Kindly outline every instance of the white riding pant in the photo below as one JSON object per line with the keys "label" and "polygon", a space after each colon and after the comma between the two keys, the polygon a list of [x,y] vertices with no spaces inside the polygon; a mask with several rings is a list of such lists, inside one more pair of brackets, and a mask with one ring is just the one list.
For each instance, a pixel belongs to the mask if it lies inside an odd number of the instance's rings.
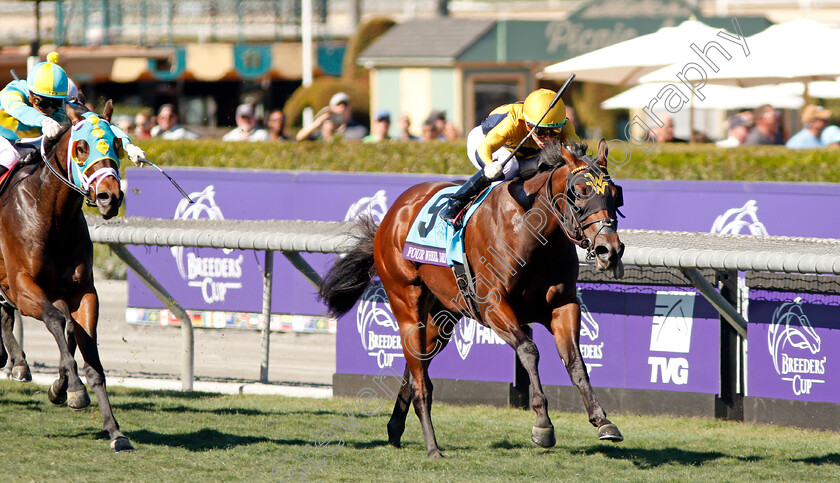
{"label": "white riding pant", "polygon": [[[468,158],[478,171],[484,168],[478,158],[477,149],[484,140],[485,136],[482,130],[481,126],[477,126],[469,132],[467,139],[467,150]],[[520,170],[520,163],[537,163],[538,157],[527,159],[521,159],[514,156],[504,166],[502,172],[506,181],[518,175]],[[492,154],[492,162],[502,161],[510,157],[511,151],[503,146]]]}
{"label": "white riding pant", "polygon": [[1,136],[0,137],[0,165],[8,169],[9,169],[19,160],[21,156],[11,141]]}

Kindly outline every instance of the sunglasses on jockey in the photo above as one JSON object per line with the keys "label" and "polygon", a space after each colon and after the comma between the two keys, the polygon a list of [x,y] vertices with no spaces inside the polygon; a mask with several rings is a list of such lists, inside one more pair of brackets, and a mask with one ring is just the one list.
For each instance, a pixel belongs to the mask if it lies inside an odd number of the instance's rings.
{"label": "sunglasses on jockey", "polygon": [[[567,123],[568,119],[564,119],[562,123],[557,126],[553,127],[536,127],[534,130],[534,134],[538,137],[542,137],[559,138],[562,130],[566,123]],[[534,125],[528,123],[529,128],[534,128]]]}
{"label": "sunglasses on jockey", "polygon": [[57,110],[61,108],[65,100],[61,98],[55,98],[41,97],[33,94],[33,104],[42,109],[48,109]]}

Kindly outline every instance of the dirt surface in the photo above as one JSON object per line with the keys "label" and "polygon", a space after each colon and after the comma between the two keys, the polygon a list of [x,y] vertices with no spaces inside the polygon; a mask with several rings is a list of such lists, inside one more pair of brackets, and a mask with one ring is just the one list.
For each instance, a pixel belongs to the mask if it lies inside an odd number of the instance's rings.
{"label": "dirt surface", "polygon": [[[124,281],[96,280],[101,305],[98,329],[98,347],[106,376],[150,376],[164,378],[179,378],[181,371],[181,329],[177,327],[143,326],[125,323],[128,284]],[[260,331],[231,329],[194,329],[195,355],[195,375],[197,380],[244,381],[257,381],[260,374]],[[330,386],[335,366],[335,335],[272,332],[270,345],[269,382],[319,386]],[[56,372],[59,356],[55,341],[40,321],[24,317],[24,350],[33,372]],[[76,358],[81,369],[83,362],[78,352]]]}

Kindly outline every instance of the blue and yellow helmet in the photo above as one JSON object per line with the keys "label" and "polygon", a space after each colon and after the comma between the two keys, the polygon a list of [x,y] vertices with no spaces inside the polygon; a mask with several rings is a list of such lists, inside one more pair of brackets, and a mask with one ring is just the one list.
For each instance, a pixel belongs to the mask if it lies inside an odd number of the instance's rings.
{"label": "blue and yellow helmet", "polygon": [[50,52],[47,56],[47,61],[37,64],[29,73],[27,77],[27,87],[31,93],[39,96],[53,98],[66,98],[68,91],[68,78],[66,72],[57,64],[59,56],[57,52]]}

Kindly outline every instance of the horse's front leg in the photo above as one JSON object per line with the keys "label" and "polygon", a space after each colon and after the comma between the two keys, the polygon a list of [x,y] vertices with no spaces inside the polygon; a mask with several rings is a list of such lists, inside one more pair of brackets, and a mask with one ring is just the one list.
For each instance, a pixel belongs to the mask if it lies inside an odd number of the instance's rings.
{"label": "horse's front leg", "polygon": [[[25,358],[25,354],[14,336],[15,310],[9,307],[3,307],[0,316],[0,329],[5,347],[8,351],[8,355],[11,359],[12,365],[11,379],[22,382],[30,382],[32,378],[29,366]],[[0,365],[5,366],[5,357]]]}
{"label": "horse's front leg", "polygon": [[590,423],[597,427],[599,432],[599,439],[618,442],[622,441],[623,437],[617,427],[608,420],[605,412],[598,401],[591,386],[586,368],[579,347],[580,322],[581,318],[580,307],[577,302],[571,302],[554,309],[552,315],[551,328],[559,354],[565,364],[572,383],[576,386],[579,391],[588,414]]}
{"label": "horse's front leg", "polygon": [[130,450],[134,449],[127,437],[119,431],[119,425],[114,417],[107,392],[104,371],[99,356],[96,341],[96,329],[98,321],[99,309],[98,295],[91,286],[91,291],[83,295],[79,302],[78,309],[72,313],[73,335],[85,363],[84,369],[88,383],[96,395],[103,420],[103,429],[109,433],[111,449],[115,452]]}
{"label": "horse's front leg", "polygon": [[539,352],[534,342],[522,329],[513,311],[507,303],[501,303],[492,310],[485,312],[484,316],[486,321],[503,340],[513,347],[518,357],[529,377],[531,388],[531,406],[536,414],[536,420],[532,429],[531,440],[536,444],[545,448],[553,447],[556,443],[554,428],[547,411],[547,399],[543,390],[538,372]]}
{"label": "horse's front leg", "polygon": [[[64,332],[67,321],[63,313],[52,304],[44,292],[28,274],[22,273],[17,276],[16,288],[17,294],[17,303],[21,314],[41,320],[53,336],[58,346],[60,354],[59,367],[59,378],[54,381],[48,391],[48,396],[51,402],[57,405],[62,404],[66,401],[71,409],[82,409],[90,404],[85,387],[78,375],[76,362],[69,350]],[[69,402],[67,396],[68,390],[72,397]]]}

